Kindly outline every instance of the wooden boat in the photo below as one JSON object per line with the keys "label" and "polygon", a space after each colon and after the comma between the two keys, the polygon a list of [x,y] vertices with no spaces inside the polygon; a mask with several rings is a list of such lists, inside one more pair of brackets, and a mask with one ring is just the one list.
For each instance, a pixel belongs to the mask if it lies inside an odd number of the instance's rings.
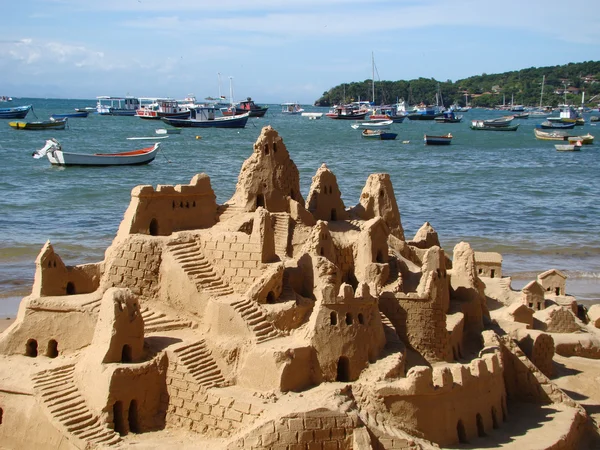
{"label": "wooden boat", "polygon": [[391,120],[372,120],[370,121],[353,124],[350,126],[354,129],[364,129],[362,130],[369,129],[374,130],[389,129],[394,122]]}
{"label": "wooden boat", "polygon": [[92,107],[88,106],[88,107],[79,108],[75,108],[75,111],[78,112],[84,112],[93,113],[97,111],[96,107]]}
{"label": "wooden boat", "polygon": [[451,111],[446,111],[442,113],[442,116],[437,117],[434,119],[436,123],[458,123],[462,121],[463,115],[456,115],[454,111],[450,110]]}
{"label": "wooden boat", "polygon": [[17,121],[9,122],[9,126],[15,129],[22,130],[42,130],[51,129],[60,130],[65,129],[67,122],[68,118],[56,119],[50,118],[50,120],[45,121],[41,121],[25,122]]}
{"label": "wooden boat", "polygon": [[578,136],[574,135],[570,135],[567,131],[563,130],[558,130],[546,131],[541,129],[535,128],[534,133],[537,139],[544,140],[567,141],[571,142],[581,141],[583,145],[588,145],[593,144],[594,136],[589,134]]}
{"label": "wooden boat", "polygon": [[575,126],[575,122],[571,123],[555,122],[545,121],[540,124],[535,126],[537,127],[535,128],[548,129],[573,129]]}
{"label": "wooden boat", "polygon": [[[136,116],[142,119],[153,120],[159,120],[164,117],[175,118],[187,118],[189,115],[189,110],[187,107],[183,107],[179,105],[177,100],[169,99],[145,99],[147,100],[151,100],[151,104],[142,104],[142,106],[136,110],[135,115]],[[144,101],[142,97],[141,101]]]}
{"label": "wooden boat", "polygon": [[472,123],[474,126],[476,121],[478,123],[482,122],[484,126],[493,127],[503,127],[511,125],[512,120],[514,119],[514,114],[509,116],[505,116],[493,119],[477,120],[473,120]]}
{"label": "wooden boat", "polygon": [[441,117],[443,113],[439,107],[431,106],[427,106],[422,108],[418,108],[416,112],[408,114],[407,116],[409,120],[433,120],[438,117]]}
{"label": "wooden boat", "polygon": [[566,140],[570,143],[572,144],[580,140],[583,145],[589,145],[593,144],[594,136],[588,133],[584,135],[574,136],[568,136]]}
{"label": "wooden boat", "polygon": [[181,134],[181,128],[164,128],[160,129],[156,129],[155,132],[156,134],[161,135],[168,134],[166,135],[175,134]]}
{"label": "wooden boat", "polygon": [[580,151],[582,146],[582,142],[580,141],[576,141],[575,143],[565,144],[555,144],[555,147],[557,151]]}
{"label": "wooden boat", "polygon": [[368,112],[367,110],[361,110],[351,106],[347,105],[342,105],[332,108],[328,113],[324,114],[331,119],[344,120],[364,120]]}
{"label": "wooden boat", "polygon": [[5,119],[21,119],[25,117],[32,108],[32,105],[23,106],[4,108],[0,108],[0,118]]}
{"label": "wooden boat", "polygon": [[161,120],[167,124],[176,127],[218,128],[244,128],[250,116],[249,112],[240,115],[226,116],[216,116],[215,109],[214,107],[199,107],[190,110],[189,118],[185,119],[171,118],[163,117]]}
{"label": "wooden boat", "polygon": [[591,116],[590,118],[590,122],[599,122],[600,120],[600,116]]}
{"label": "wooden boat", "polygon": [[397,133],[387,132],[382,130],[378,130],[364,129],[361,134],[364,138],[382,140],[393,140],[397,138]]}
{"label": "wooden boat", "polygon": [[402,112],[398,109],[397,105],[388,105],[375,108],[373,114],[369,116],[369,120],[391,120],[395,123],[402,123],[407,116],[408,115]]}
{"label": "wooden boat", "polygon": [[136,110],[140,107],[140,99],[133,97],[121,97],[98,96],[96,109],[99,115],[127,116],[133,116],[136,114]]}
{"label": "wooden boat", "polygon": [[528,119],[529,117],[529,113],[525,112],[521,112],[513,115],[514,119]]}
{"label": "wooden boat", "polygon": [[129,140],[160,140],[169,138],[169,135],[166,135],[162,136],[147,136],[129,137],[125,139]]}
{"label": "wooden boat", "polygon": [[269,107],[265,106],[260,106],[256,104],[251,98],[252,97],[247,97],[247,99],[238,103],[233,107],[231,107],[226,110],[222,111],[224,116],[229,116],[242,115],[249,112],[249,117],[263,117],[266,113]]}
{"label": "wooden boat", "polygon": [[453,137],[449,132],[448,134],[444,135],[429,135],[425,134],[424,137],[424,141],[426,145],[450,145]]}
{"label": "wooden boat", "polygon": [[296,115],[304,112],[304,109],[296,102],[286,102],[288,103],[283,103],[281,104],[282,108],[282,114]]}
{"label": "wooden boat", "polygon": [[484,120],[473,120],[470,127],[473,130],[501,131],[515,131],[519,128],[519,124],[515,125],[505,125],[501,126],[497,125],[490,125],[486,124]]}
{"label": "wooden boat", "polygon": [[103,153],[89,154],[64,152],[59,142],[55,139],[49,139],[43,148],[34,152],[32,156],[36,159],[46,156],[52,165],[71,166],[105,166],[128,165],[140,165],[147,164],[154,160],[160,148],[160,143],[156,143],[150,147],[136,150],[117,153]]}
{"label": "wooden boat", "polygon": [[569,106],[563,106],[560,108],[559,117],[551,116],[546,119],[551,122],[574,123],[578,125],[583,125],[584,121],[579,114],[573,107]]}
{"label": "wooden boat", "polygon": [[65,113],[53,114],[49,117],[52,118],[57,119],[68,118],[87,118],[90,112],[86,111],[77,111],[73,113]]}

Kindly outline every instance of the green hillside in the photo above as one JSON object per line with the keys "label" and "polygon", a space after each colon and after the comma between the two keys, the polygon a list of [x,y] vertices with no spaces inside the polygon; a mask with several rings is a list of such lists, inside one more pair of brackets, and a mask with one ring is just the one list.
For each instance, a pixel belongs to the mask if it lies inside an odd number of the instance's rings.
{"label": "green hillside", "polygon": [[[565,89],[567,102],[579,106],[582,100],[582,92],[585,92],[585,104],[593,107],[600,103],[600,61],[590,61],[579,63],[570,63],[566,65],[535,68],[535,67],[498,74],[483,74],[452,82],[421,78],[412,80],[384,81],[375,80],[375,105],[393,103],[400,99],[404,99],[411,105],[422,103],[435,104],[438,85],[446,108],[454,103],[464,106],[467,98],[470,105],[476,107],[491,107],[505,103],[509,104],[514,97],[514,103],[529,106],[539,106],[543,78],[545,75],[543,105],[556,106],[565,101]],[[359,82],[346,83],[329,89],[315,102],[315,106],[326,106],[353,101],[372,99],[372,79]]]}

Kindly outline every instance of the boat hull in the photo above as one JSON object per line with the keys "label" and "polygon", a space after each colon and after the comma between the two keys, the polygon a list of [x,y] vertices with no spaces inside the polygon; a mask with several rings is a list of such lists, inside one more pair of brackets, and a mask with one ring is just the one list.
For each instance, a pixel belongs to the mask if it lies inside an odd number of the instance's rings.
{"label": "boat hull", "polygon": [[355,113],[344,114],[330,113],[326,113],[326,117],[328,117],[335,120],[361,120],[365,118],[367,114],[367,112],[363,112],[365,113]]}
{"label": "boat hull", "polygon": [[25,118],[28,113],[32,108],[31,104],[26,106],[23,106],[11,108],[0,108],[0,119],[20,119]]}
{"label": "boat hull", "polygon": [[47,121],[31,122],[22,122],[18,121],[14,122],[9,122],[9,127],[10,125],[13,129],[22,130],[45,130],[50,129],[61,130],[65,129],[66,124],[68,119],[66,117],[61,119],[51,120]]}
{"label": "boat hull", "polygon": [[436,136],[428,135],[424,135],[424,141],[425,145],[450,145],[453,136],[450,134],[446,135]]}
{"label": "boat hull", "polygon": [[408,116],[407,116],[409,120],[434,120],[437,118],[442,116],[442,113],[432,114],[416,113],[412,113],[414,114],[408,114]]}
{"label": "boat hull", "polygon": [[184,127],[191,128],[189,127],[198,128],[244,128],[248,120],[249,116],[247,113],[242,115],[224,117],[220,117],[213,119],[203,120],[205,119],[182,119],[162,118],[161,120],[167,124],[177,128]]}
{"label": "boat hull", "polygon": [[157,143],[152,147],[144,149],[127,152],[111,154],[86,154],[66,152],[59,150],[47,153],[47,157],[52,165],[63,166],[87,166],[89,167],[133,165],[142,165],[147,164],[154,160],[161,146]]}
{"label": "boat hull", "polygon": [[367,129],[362,131],[362,136],[367,139],[380,140],[395,140],[397,136],[397,133],[387,132],[379,130],[371,130]]}

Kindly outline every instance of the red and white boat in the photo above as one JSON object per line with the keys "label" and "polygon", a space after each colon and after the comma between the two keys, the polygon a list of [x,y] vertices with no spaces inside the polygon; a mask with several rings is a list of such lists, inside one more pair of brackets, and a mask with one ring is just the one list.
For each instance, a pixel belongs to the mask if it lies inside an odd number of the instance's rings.
{"label": "red and white boat", "polygon": [[142,106],[136,110],[136,116],[143,119],[158,120],[162,119],[163,117],[170,118],[187,118],[189,115],[189,108],[179,105],[177,100],[169,99],[153,99],[152,103]]}

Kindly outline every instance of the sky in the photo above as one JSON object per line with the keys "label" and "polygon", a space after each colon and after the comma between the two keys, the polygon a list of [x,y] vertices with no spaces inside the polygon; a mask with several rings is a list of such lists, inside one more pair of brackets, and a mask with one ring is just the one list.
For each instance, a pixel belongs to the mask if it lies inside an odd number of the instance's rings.
{"label": "sky", "polygon": [[0,40],[0,94],[15,97],[33,97],[93,99],[98,96],[170,97],[180,99],[192,94],[199,99],[220,94],[238,101],[250,96],[258,103],[298,102],[311,105],[326,91],[340,84],[371,79],[375,61],[375,80],[408,80],[420,77],[454,81],[472,76],[539,67],[600,60],[600,2],[596,0],[578,0],[573,9],[562,0],[352,0],[31,0],[0,0],[3,36]]}

